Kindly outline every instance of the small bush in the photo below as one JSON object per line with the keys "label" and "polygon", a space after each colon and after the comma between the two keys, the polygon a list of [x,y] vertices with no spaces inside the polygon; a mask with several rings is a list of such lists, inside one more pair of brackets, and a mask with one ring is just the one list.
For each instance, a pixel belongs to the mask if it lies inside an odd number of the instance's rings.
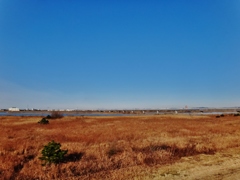
{"label": "small bush", "polygon": [[37,123],[42,124],[49,124],[49,121],[45,118],[43,118]]}
{"label": "small bush", "polygon": [[50,115],[51,119],[53,119],[62,118],[63,116],[63,114],[58,111],[54,111],[51,113],[51,117]]}
{"label": "small bush", "polygon": [[46,116],[47,119],[51,119],[51,116],[49,115]]}
{"label": "small bush", "polygon": [[63,161],[64,159],[64,155],[66,155],[68,151],[69,150],[62,150],[60,149],[61,145],[60,143],[57,143],[53,141],[50,142],[46,145],[44,147],[41,153],[42,153],[42,157],[38,158],[43,161],[43,164],[42,165],[50,164],[52,163],[57,164]]}

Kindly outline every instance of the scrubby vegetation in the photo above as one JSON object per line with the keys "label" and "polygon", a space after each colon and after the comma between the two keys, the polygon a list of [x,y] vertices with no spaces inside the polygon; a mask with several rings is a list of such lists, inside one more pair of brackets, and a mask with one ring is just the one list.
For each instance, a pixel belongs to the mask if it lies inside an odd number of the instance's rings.
{"label": "scrubby vegetation", "polygon": [[[120,117],[85,117],[84,119],[80,117],[64,117],[60,120],[56,119],[46,126],[39,126],[36,122],[39,117],[0,117],[1,124],[0,125],[0,174],[2,179],[106,179],[134,179],[135,176],[142,180],[146,176],[150,178],[154,171],[181,161],[187,157],[197,157],[199,160],[199,155],[214,156],[223,151],[233,148],[239,147],[240,129],[239,117],[225,115],[216,121],[215,116],[183,116],[179,115],[167,116],[160,115],[158,116]],[[41,166],[41,162],[46,162],[50,166]],[[69,149],[67,155],[65,149]],[[192,162],[198,163],[198,160]]]}
{"label": "scrubby vegetation", "polygon": [[58,119],[63,117],[63,114],[61,112],[57,111],[52,111],[50,117],[52,119]]}

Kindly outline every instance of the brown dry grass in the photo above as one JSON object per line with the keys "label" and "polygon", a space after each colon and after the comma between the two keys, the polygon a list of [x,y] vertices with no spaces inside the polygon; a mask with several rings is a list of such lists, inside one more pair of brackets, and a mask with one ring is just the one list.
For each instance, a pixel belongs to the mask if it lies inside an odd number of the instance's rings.
{"label": "brown dry grass", "polygon": [[[43,125],[36,123],[42,118],[38,117],[0,117],[0,175],[1,179],[104,179],[130,179],[134,178],[142,179],[146,176],[151,177],[152,171],[157,168],[172,165],[187,157],[194,157],[201,154],[207,154],[212,156],[216,153],[224,151],[233,148],[239,147],[240,127],[240,117],[228,116],[215,119],[215,116],[188,116],[178,115],[168,116],[161,116],[116,117],[66,117],[59,119],[50,121],[49,125]],[[40,158],[42,147],[52,140],[62,143],[62,149],[69,149],[64,163],[57,165],[41,166]]]}

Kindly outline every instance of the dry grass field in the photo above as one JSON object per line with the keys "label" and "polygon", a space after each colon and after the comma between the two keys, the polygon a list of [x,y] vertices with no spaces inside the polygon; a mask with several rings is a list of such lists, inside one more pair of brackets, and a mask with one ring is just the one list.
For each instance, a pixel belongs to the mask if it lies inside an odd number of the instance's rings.
{"label": "dry grass field", "polygon": [[[64,117],[60,119],[51,120],[48,125],[37,124],[41,117],[0,117],[0,179],[43,179],[124,179],[233,179],[239,177],[240,171],[240,116],[226,115],[220,118],[213,116],[154,115],[156,116],[105,117]],[[62,143],[61,149],[69,149],[64,162],[56,165],[52,165],[42,166],[39,158],[44,145],[52,140]]]}

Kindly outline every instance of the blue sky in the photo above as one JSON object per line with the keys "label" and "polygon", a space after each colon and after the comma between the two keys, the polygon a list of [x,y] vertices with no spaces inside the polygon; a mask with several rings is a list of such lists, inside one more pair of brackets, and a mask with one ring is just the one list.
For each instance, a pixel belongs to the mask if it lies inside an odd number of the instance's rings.
{"label": "blue sky", "polygon": [[240,106],[240,85],[239,81],[240,73],[240,0],[189,1],[185,0],[137,1],[113,1],[107,0],[103,1],[51,0],[47,1],[27,0],[0,0],[0,109],[15,106],[22,108],[32,107],[37,108],[69,108],[90,109],[139,108],[158,108],[183,107],[187,105],[191,107],[202,106],[215,107]]}

